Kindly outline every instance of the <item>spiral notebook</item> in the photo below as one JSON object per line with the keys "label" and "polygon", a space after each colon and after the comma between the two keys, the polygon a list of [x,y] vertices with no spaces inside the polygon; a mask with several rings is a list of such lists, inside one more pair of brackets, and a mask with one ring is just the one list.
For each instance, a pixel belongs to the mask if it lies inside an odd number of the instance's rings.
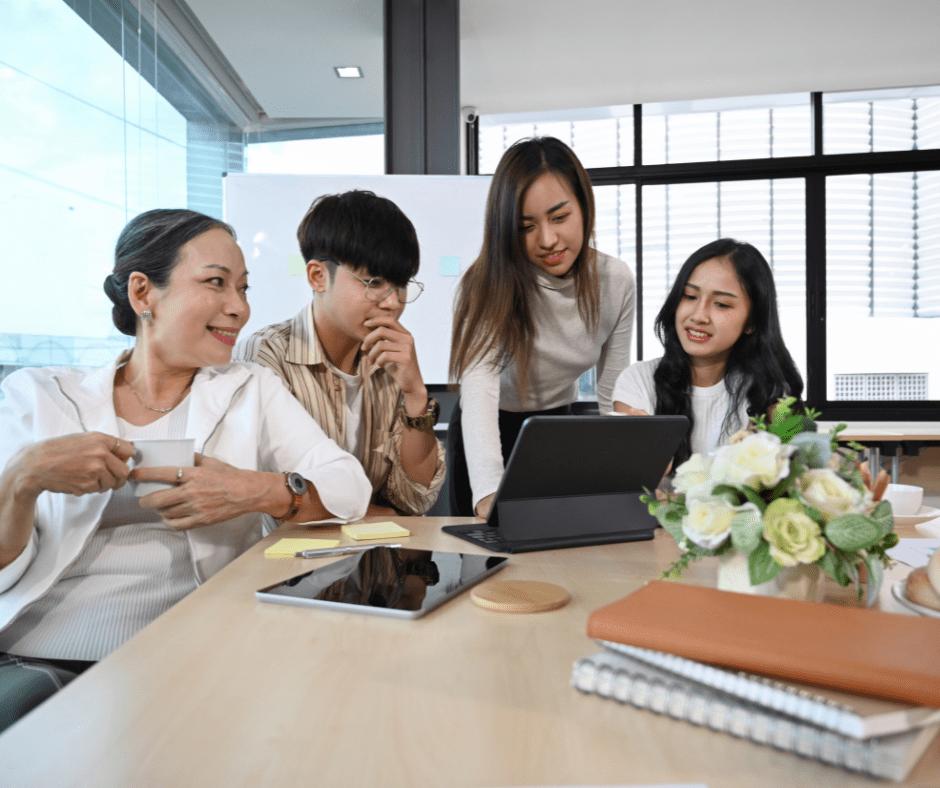
{"label": "spiral notebook", "polygon": [[579,691],[669,716],[694,724],[843,768],[897,781],[905,779],[940,730],[939,724],[926,725],[906,732],[866,739],[852,738],[803,721],[680,676],[624,654],[606,651],[575,661],[570,682]]}
{"label": "spiral notebook", "polygon": [[793,717],[851,738],[863,739],[900,733],[919,727],[940,723],[940,709],[907,704],[850,694],[813,686],[785,683],[757,675],[723,669],[667,653],[606,641],[598,641],[604,648],[664,671],[678,678],[687,679],[778,713]]}

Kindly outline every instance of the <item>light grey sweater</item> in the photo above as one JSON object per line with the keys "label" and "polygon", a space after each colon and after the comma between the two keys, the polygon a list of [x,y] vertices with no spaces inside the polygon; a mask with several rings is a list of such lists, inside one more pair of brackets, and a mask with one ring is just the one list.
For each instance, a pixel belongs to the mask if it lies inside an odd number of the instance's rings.
{"label": "light grey sweater", "polygon": [[463,437],[474,506],[483,498],[496,491],[504,469],[500,443],[498,413],[500,409],[517,412],[551,409],[577,400],[577,379],[593,366],[597,368],[597,394],[601,414],[611,411],[613,386],[619,374],[629,363],[634,318],[635,290],[633,273],[624,261],[597,252],[600,289],[600,311],[597,330],[590,332],[579,314],[574,279],[554,277],[536,268],[541,297],[534,306],[535,333],[528,389],[522,401],[517,394],[518,369],[513,363],[500,372],[489,357],[467,369],[460,382]]}

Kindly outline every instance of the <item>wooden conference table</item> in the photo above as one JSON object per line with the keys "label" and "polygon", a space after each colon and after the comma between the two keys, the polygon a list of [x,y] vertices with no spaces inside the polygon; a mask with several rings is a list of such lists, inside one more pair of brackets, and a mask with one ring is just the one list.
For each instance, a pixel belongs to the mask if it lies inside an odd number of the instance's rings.
{"label": "wooden conference table", "polygon": [[[654,541],[514,555],[498,577],[554,581],[571,590],[573,601],[562,610],[532,615],[497,614],[479,608],[464,593],[422,619],[410,621],[256,602],[254,590],[330,560],[264,559],[262,549],[276,537],[304,532],[288,527],[252,549],[72,684],[0,736],[0,784],[59,786],[519,785],[552,784],[706,783],[710,785],[873,785],[870,779],[648,712],[579,694],[567,684],[573,660],[597,650],[584,633],[589,612],[655,577],[677,555],[673,542],[661,530]],[[407,546],[480,552],[439,529],[454,518],[400,518],[413,531]],[[910,784],[940,785],[940,738],[912,771]],[[688,574],[691,582],[714,583],[715,566],[702,561]],[[338,527],[318,528],[317,536],[339,535]]]}
{"label": "wooden conference table", "polygon": [[[918,448],[940,444],[940,421],[924,422],[873,422],[851,421],[846,423],[846,429],[839,435],[842,441],[855,441],[867,447],[870,467],[881,467],[882,452],[891,458],[890,480],[895,483],[899,482],[901,456],[906,453],[916,454]],[[819,421],[816,426],[820,432],[827,432],[839,422],[831,421]]]}

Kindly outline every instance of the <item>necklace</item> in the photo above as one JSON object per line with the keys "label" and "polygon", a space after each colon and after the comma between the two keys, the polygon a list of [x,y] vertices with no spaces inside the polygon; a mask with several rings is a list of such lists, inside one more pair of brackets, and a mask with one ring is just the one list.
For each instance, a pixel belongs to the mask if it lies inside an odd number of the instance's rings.
{"label": "necklace", "polygon": [[178,398],[171,406],[164,408],[153,406],[147,403],[142,396],[130,381],[125,372],[124,380],[128,387],[142,406],[148,410],[162,414],[166,414],[172,411],[183,400],[192,384],[194,377],[186,385]]}

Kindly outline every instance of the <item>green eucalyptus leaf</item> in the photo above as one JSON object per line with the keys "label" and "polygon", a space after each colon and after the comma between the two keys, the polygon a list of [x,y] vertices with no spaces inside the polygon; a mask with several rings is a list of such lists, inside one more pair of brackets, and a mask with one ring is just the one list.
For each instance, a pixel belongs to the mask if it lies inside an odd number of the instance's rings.
{"label": "green eucalyptus leaf", "polygon": [[847,514],[831,520],[824,528],[826,538],[838,549],[850,553],[867,548],[881,540],[882,533],[881,525],[869,517],[859,514]]}
{"label": "green eucalyptus leaf", "polygon": [[758,547],[761,542],[763,527],[760,512],[752,509],[745,509],[735,514],[731,524],[731,543],[736,550],[749,555]]}
{"label": "green eucalyptus leaf", "polygon": [[848,584],[848,578],[840,570],[839,560],[835,552],[831,550],[827,550],[819,563],[824,573],[841,585],[844,586]]}
{"label": "green eucalyptus leaf", "polygon": [[771,556],[768,543],[762,540],[760,544],[749,554],[748,559],[749,578],[752,585],[758,585],[772,580],[779,573],[781,566],[775,562]]}
{"label": "green eucalyptus leaf", "polygon": [[658,509],[655,515],[658,522],[678,543],[684,538],[682,531],[682,519],[686,512],[684,506],[677,504],[663,504]]}
{"label": "green eucalyptus leaf", "polygon": [[880,545],[883,550],[888,550],[896,546],[899,541],[899,537],[897,533],[891,532],[884,537]]}
{"label": "green eucalyptus leaf", "polygon": [[854,584],[858,598],[861,599],[862,594],[861,590],[859,573],[855,562],[855,558],[840,552],[840,557],[842,568],[850,583]]}
{"label": "green eucalyptus leaf", "polygon": [[672,521],[660,520],[660,523],[663,527],[678,544],[680,542],[685,538],[681,528],[681,520],[678,524]]}
{"label": "green eucalyptus leaf", "polygon": [[882,500],[868,516],[877,523],[882,528],[882,537],[891,532],[893,528],[893,514],[892,507],[889,501]]}
{"label": "green eucalyptus leaf", "polygon": [[832,454],[829,438],[816,432],[803,431],[797,435],[790,441],[790,445],[797,447],[798,455],[802,461],[808,468],[826,468]]}
{"label": "green eucalyptus leaf", "polygon": [[866,592],[866,607],[872,607],[878,598],[883,579],[883,565],[881,560],[876,556],[869,554],[865,554],[864,558],[867,569],[868,577]]}

